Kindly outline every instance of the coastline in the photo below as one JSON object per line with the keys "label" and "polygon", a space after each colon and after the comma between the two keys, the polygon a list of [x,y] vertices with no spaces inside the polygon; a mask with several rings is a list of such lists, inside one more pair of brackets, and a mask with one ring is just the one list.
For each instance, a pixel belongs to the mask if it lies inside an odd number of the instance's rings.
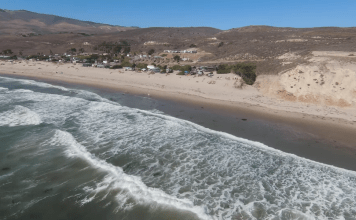
{"label": "coastline", "polygon": [[[165,92],[152,88],[145,88],[134,85],[127,85],[110,83],[107,81],[98,81],[87,79],[74,79],[64,75],[46,75],[31,73],[31,71],[20,73],[11,73],[0,66],[0,76],[31,79],[38,80],[55,84],[67,84],[73,86],[77,85],[94,88],[105,93],[114,93],[123,92],[126,94],[138,95],[140,97],[149,97],[164,103],[165,107],[157,106],[158,110],[165,112],[175,117],[179,117],[210,128],[255,141],[260,141],[270,146],[286,152],[295,154],[299,156],[325,163],[352,170],[356,170],[356,156],[356,128],[355,123],[339,118],[334,118],[322,116],[317,116],[303,113],[272,109],[246,102],[232,102],[201,97],[191,94],[187,94],[179,92]],[[293,136],[296,130],[296,135],[309,136],[293,140],[293,142],[301,142],[297,145],[285,146],[278,148],[277,140],[271,140],[279,135],[270,138],[253,136],[253,130],[259,129],[262,130],[271,127],[280,127],[273,132],[284,132],[284,130],[290,130]],[[253,124],[257,121],[259,122],[249,128],[251,130],[245,134],[231,126],[238,124],[237,127],[241,130],[248,124]],[[216,117],[216,120],[210,124],[203,123],[212,117]],[[178,112],[178,109],[184,109],[185,113]],[[303,146],[303,142],[308,139],[308,140]],[[282,137],[287,134],[281,134]],[[271,134],[263,134],[266,136]]]}

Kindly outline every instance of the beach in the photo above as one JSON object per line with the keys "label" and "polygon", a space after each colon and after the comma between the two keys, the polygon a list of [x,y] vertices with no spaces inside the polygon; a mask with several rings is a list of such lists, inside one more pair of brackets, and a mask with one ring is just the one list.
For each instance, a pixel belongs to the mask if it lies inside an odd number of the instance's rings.
{"label": "beach", "polygon": [[285,100],[273,98],[259,90],[254,86],[245,85],[242,89],[235,88],[233,78],[237,76],[233,74],[216,74],[212,77],[181,76],[174,74],[149,74],[145,72],[138,73],[133,71],[94,68],[90,67],[83,67],[79,64],[75,65],[71,64],[55,64],[48,62],[32,62],[24,61],[22,62],[2,62],[0,68],[0,72],[4,74],[18,76],[23,76],[35,79],[63,81],[62,82],[74,83],[117,90],[128,93],[159,98],[184,103],[217,110],[217,111],[229,113],[240,112],[256,115],[260,118],[293,125],[307,132],[329,139],[338,141],[356,149],[356,111],[355,106],[343,107],[320,105]]}
{"label": "beach", "polygon": [[278,121],[270,116],[238,108],[228,108],[222,105],[182,101],[139,94],[133,94],[113,88],[68,82],[60,80],[39,78],[2,74],[0,78],[0,139],[2,144],[0,166],[3,177],[0,181],[2,197],[0,211],[8,219],[44,218],[81,219],[96,219],[104,215],[110,218],[141,219],[247,219],[292,216],[297,219],[350,217],[355,203],[354,180],[356,165],[354,151],[343,143],[307,132],[289,121]]}

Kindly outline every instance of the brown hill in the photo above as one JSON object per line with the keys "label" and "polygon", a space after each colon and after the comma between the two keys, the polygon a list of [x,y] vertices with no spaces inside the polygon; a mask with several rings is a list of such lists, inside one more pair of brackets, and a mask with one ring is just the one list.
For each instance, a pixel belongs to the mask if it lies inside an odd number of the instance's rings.
{"label": "brown hill", "polygon": [[133,29],[132,27],[126,27],[110,25],[106,24],[102,24],[89,21],[83,21],[59,16],[44,14],[37,13],[24,10],[18,10],[14,11],[8,10],[4,10],[0,9],[0,34],[25,35],[32,35],[56,33],[65,32],[83,32],[87,34],[97,34],[117,32],[126,30]]}
{"label": "brown hill", "polygon": [[[165,28],[161,27],[143,28],[133,28],[107,25],[50,15],[46,15],[25,11],[16,11],[0,10],[0,51],[11,48],[17,55],[21,50],[23,54],[35,54],[39,53],[48,54],[50,50],[54,53],[62,53],[71,48],[83,48],[87,52],[112,52],[112,48],[99,47],[104,41],[108,45],[123,41],[128,42],[132,53],[148,52],[151,48],[155,50],[154,55],[162,54],[163,50],[183,50],[195,45],[199,52],[193,58],[201,64],[210,64],[229,63],[247,61],[258,63],[256,71],[260,74],[274,74],[293,67],[306,61],[305,57],[313,51],[356,51],[356,28],[323,27],[319,28],[284,28],[265,26],[251,26],[231,29],[226,31],[208,27]],[[295,58],[287,61],[278,58],[286,54],[293,54]]]}

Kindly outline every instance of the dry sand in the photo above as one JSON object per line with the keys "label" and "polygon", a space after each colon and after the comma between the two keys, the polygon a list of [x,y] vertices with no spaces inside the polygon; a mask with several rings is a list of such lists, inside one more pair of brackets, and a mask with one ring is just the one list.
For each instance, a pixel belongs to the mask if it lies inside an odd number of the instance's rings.
{"label": "dry sand", "polygon": [[[355,89],[355,73],[353,69],[356,65],[349,61],[346,65],[336,60],[330,64],[330,58],[312,56],[309,66],[300,66],[279,75],[271,76],[259,76],[254,86],[245,85],[241,88],[237,88],[242,80],[231,74],[216,75],[212,77],[202,76],[182,76],[174,74],[149,74],[145,72],[140,72],[94,68],[92,67],[83,67],[79,64],[55,64],[47,62],[39,62],[25,61],[12,63],[8,62],[0,62],[0,74],[16,75],[39,79],[54,80],[120,90],[120,91],[190,103],[201,106],[207,106],[232,113],[238,110],[257,114],[264,118],[282,122],[292,124],[310,133],[345,143],[352,147],[356,148],[356,93],[351,92]],[[314,77],[319,76],[318,82],[320,82],[321,68],[327,68],[329,72],[324,69],[324,84],[329,87],[316,88]],[[299,97],[307,97],[315,95],[317,101],[310,101]],[[321,64],[320,59],[327,59],[329,63]],[[333,87],[336,80],[340,85],[337,89]],[[322,98],[322,102],[317,100]],[[353,78],[353,81],[347,79]]]}

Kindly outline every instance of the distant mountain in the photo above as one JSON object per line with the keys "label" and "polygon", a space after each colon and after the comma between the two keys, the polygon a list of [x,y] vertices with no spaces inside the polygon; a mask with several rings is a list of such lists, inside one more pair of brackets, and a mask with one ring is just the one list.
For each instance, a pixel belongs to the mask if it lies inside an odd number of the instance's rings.
{"label": "distant mountain", "polygon": [[0,34],[44,34],[66,32],[76,32],[74,33],[82,32],[88,34],[94,34],[111,33],[129,30],[132,29],[137,29],[132,27],[125,27],[105,24],[97,23],[89,21],[85,21],[53,15],[43,14],[28,11],[24,10],[17,10],[13,11],[0,9]]}

